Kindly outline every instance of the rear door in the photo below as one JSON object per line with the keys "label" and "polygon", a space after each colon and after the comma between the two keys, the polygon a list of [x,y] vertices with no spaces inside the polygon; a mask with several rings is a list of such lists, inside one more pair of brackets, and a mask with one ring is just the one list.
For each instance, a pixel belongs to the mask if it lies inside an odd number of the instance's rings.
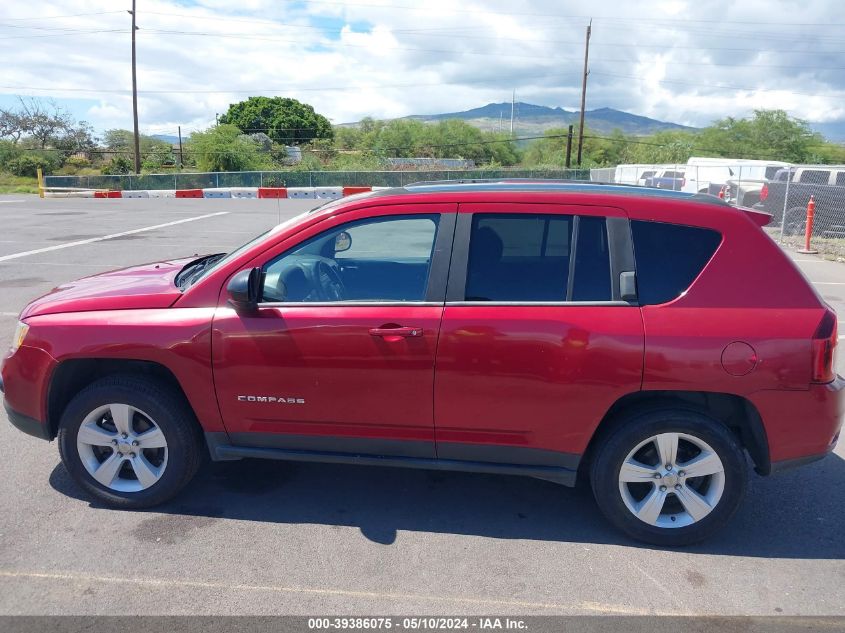
{"label": "rear door", "polygon": [[643,344],[642,319],[634,297],[623,300],[624,283],[633,276],[634,267],[628,220],[621,209],[587,206],[491,203],[461,205],[456,227],[455,242],[437,356],[435,383],[435,421],[438,458],[575,468],[597,424],[617,398],[641,388]]}

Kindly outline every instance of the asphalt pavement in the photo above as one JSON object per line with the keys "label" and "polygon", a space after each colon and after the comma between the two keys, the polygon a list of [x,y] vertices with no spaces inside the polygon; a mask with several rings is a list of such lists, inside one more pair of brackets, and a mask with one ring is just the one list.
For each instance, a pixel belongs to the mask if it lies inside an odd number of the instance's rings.
{"label": "asphalt pavement", "polygon": [[[640,614],[845,615],[845,445],[824,461],[770,478],[753,477],[747,501],[728,528],[702,545],[680,550],[662,550],[632,542],[612,529],[599,513],[586,486],[572,490],[529,478],[338,465],[245,461],[208,465],[178,499],[154,511],[132,512],[105,509],[83,495],[60,464],[56,447],[13,430],[0,412],[0,614],[564,614]],[[316,203],[308,200],[46,200],[14,194],[0,197],[0,341],[10,341],[19,310],[30,300],[62,282],[119,267],[191,254],[226,251]],[[845,264],[791,254],[838,314],[845,315]],[[845,374],[845,353],[839,353],[839,372]]]}

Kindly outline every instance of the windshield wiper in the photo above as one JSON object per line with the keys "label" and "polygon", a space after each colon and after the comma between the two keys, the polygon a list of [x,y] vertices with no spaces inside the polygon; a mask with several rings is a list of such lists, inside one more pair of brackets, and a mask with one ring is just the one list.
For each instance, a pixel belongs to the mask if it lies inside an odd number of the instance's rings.
{"label": "windshield wiper", "polygon": [[178,288],[183,289],[193,284],[202,274],[202,273],[226,255],[223,253],[206,256],[193,261],[187,264],[177,275],[174,281]]}

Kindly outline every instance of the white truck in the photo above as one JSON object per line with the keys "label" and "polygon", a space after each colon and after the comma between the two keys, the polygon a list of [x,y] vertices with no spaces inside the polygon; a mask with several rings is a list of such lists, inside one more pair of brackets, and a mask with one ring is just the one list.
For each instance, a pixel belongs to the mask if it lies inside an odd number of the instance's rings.
{"label": "white truck", "polygon": [[691,193],[709,193],[716,195],[727,186],[726,193],[732,201],[740,203],[744,206],[752,206],[759,198],[759,193],[766,181],[772,178],[779,169],[790,167],[789,162],[726,158],[692,157],[688,160],[685,172],[685,183],[681,190]]}

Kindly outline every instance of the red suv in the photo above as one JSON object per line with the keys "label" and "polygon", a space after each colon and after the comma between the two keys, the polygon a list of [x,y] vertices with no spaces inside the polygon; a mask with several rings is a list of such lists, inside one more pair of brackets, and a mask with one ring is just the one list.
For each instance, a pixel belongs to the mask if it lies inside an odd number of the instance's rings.
{"label": "red suv", "polygon": [[1,374],[10,421],[25,433],[57,442],[66,469],[92,496],[116,508],[141,508],[170,499],[190,481],[206,453],[215,461],[255,457],[528,475],[567,485],[588,478],[603,514],[630,536],[659,545],[678,545],[700,540],[728,521],[741,503],[747,484],[746,452],[761,475],[821,458],[835,447],[845,406],[845,380],[834,373],[837,317],[775,243],[761,229],[768,216],[735,208],[709,196],[607,185],[504,183],[430,184],[352,196],[287,221],[229,254],[162,262],[102,274],[60,287],[26,307]]}

